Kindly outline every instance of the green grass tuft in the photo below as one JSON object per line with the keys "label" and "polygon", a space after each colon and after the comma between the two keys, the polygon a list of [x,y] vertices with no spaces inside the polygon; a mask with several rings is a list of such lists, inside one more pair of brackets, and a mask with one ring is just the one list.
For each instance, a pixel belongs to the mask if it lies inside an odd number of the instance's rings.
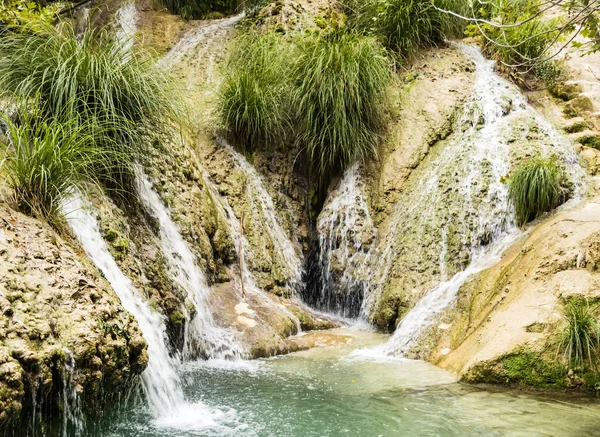
{"label": "green grass tuft", "polygon": [[383,112],[386,87],[389,76],[389,62],[384,51],[374,38],[339,31],[323,36],[312,36],[299,41],[299,51],[292,68],[292,106],[297,124],[297,139],[306,149],[309,162],[321,176],[346,167],[356,161],[375,154],[378,135],[383,123]]}
{"label": "green grass tuft", "polygon": [[79,120],[92,119],[112,120],[116,128],[120,125],[126,139],[131,131],[131,124],[142,124],[149,121],[158,123],[176,119],[178,112],[172,79],[157,67],[149,53],[129,49],[126,41],[113,38],[109,30],[89,28],[78,36],[70,23],[61,23],[59,27],[49,26],[32,29],[25,27],[17,28],[0,36],[0,91],[4,96],[9,95],[24,99],[33,98],[39,96],[50,117],[60,116]]}
{"label": "green grass tuft", "polygon": [[106,147],[98,147],[96,141],[97,135],[111,127],[107,123],[89,120],[81,124],[74,119],[69,120],[59,119],[45,120],[40,106],[30,104],[18,106],[16,118],[12,119],[5,115],[0,114],[3,128],[0,132],[0,169],[13,191],[12,199],[18,208],[25,213],[45,219],[54,224],[60,221],[60,211],[63,201],[75,189],[79,188],[84,181],[95,182],[105,169],[106,163],[112,160],[118,161],[118,157],[108,156]]}
{"label": "green grass tuft", "polygon": [[131,49],[125,40],[115,39],[110,30],[89,28],[78,36],[70,23],[65,22],[57,26],[16,27],[0,34],[0,98],[21,100],[38,99],[45,112],[39,115],[50,121],[57,120],[69,123],[73,120],[90,128],[100,119],[105,128],[91,131],[95,136],[95,147],[105,147],[106,162],[102,165],[104,172],[102,178],[108,187],[131,192],[132,166],[148,142],[144,130],[150,124],[154,130],[169,123],[178,121],[181,113],[179,106],[180,99],[173,85],[173,80],[157,66],[151,55],[136,48]]}
{"label": "green grass tuft", "polygon": [[570,300],[564,306],[562,310],[566,325],[562,333],[559,345],[559,350],[572,368],[582,369],[588,363],[590,368],[595,368],[598,357],[598,353],[600,346],[600,325],[597,314],[598,310],[597,305],[590,305],[587,300]]}
{"label": "green grass tuft", "polygon": [[387,47],[404,56],[411,54],[420,48],[438,45],[444,41],[447,37],[460,36],[466,26],[465,21],[450,14],[439,11],[436,7],[468,15],[466,0],[368,0],[364,2],[356,2],[350,3],[347,8],[351,10],[352,21],[356,27],[381,39]]}
{"label": "green grass tuft", "polygon": [[206,18],[211,12],[230,13],[234,12],[238,6],[238,2],[235,0],[219,0],[215,1],[197,0],[159,0],[160,4],[164,6],[170,13],[177,15],[181,15],[181,17],[188,20]]}
{"label": "green grass tuft", "polygon": [[563,191],[561,184],[563,174],[555,159],[542,159],[536,158],[523,162],[511,175],[509,181],[509,198],[515,209],[517,224],[521,226],[545,212],[549,211],[559,205],[564,199]]}
{"label": "green grass tuft", "polygon": [[220,90],[220,100],[219,109],[221,120],[242,147],[248,150],[269,148],[278,140],[283,138],[289,129],[289,106],[287,97],[289,89],[289,47],[274,33],[260,34],[250,32],[238,38],[227,66],[226,76]]}

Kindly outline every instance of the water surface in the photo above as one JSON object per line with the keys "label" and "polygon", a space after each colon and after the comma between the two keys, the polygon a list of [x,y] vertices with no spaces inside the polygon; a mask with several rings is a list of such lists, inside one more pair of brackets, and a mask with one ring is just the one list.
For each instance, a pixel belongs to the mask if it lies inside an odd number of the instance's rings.
{"label": "water surface", "polygon": [[600,401],[588,398],[568,401],[510,391],[492,391],[455,383],[455,376],[427,363],[387,358],[357,358],[348,356],[354,349],[372,347],[380,344],[388,338],[380,334],[347,329],[333,331],[354,338],[351,345],[318,348],[286,356],[251,362],[210,361],[185,365],[181,372],[188,405],[174,416],[155,420],[143,406],[138,405],[106,419],[105,430],[94,435],[106,437],[272,436],[279,437],[350,436],[600,436]]}

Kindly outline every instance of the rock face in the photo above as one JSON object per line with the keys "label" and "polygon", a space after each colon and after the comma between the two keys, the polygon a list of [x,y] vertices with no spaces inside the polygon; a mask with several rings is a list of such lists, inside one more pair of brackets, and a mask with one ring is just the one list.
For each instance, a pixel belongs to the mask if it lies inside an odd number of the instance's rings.
{"label": "rock face", "polygon": [[557,360],[558,334],[565,324],[560,311],[562,304],[568,299],[587,299],[594,302],[600,299],[600,277],[598,273],[600,238],[600,197],[582,202],[572,209],[560,213],[534,228],[507,252],[500,263],[482,272],[462,287],[455,308],[447,312],[438,326],[431,329],[428,340],[421,344],[422,355],[442,367],[457,373],[466,381],[521,385],[557,389],[587,384],[592,386],[595,381],[588,375],[582,375],[583,380],[567,371],[562,362]]}
{"label": "rock face", "polygon": [[94,416],[110,405],[145,367],[147,362],[146,345],[135,320],[122,308],[116,295],[94,266],[85,258],[72,240],[59,235],[45,224],[9,209],[6,204],[0,204],[0,339],[0,429],[8,429],[20,421],[20,417],[33,416],[35,407],[38,414],[51,414],[64,407],[59,398],[67,381],[64,377],[73,367],[69,390],[74,390],[79,395],[85,415]]}

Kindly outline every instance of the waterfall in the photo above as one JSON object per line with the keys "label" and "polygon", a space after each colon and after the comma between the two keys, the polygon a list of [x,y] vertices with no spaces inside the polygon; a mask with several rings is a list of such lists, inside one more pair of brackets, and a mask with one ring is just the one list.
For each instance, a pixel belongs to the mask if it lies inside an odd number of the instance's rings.
{"label": "waterfall", "polygon": [[[221,196],[217,188],[196,156],[193,155],[197,168],[200,172],[203,180],[210,192],[218,212],[228,225],[229,234],[234,243],[236,254],[240,262],[240,273],[241,277],[237,280],[239,290],[251,295],[255,297],[263,306],[275,308],[281,313],[289,317],[296,325],[297,332],[301,332],[301,325],[299,319],[282,304],[274,301],[266,295],[256,284],[253,274],[249,269],[245,261],[246,255],[250,250],[250,245],[240,229],[240,224],[231,206],[225,197]],[[287,244],[292,245],[290,240]]]}
{"label": "waterfall", "polygon": [[221,19],[204,22],[187,33],[171,48],[167,54],[160,59],[158,63],[162,68],[169,69],[173,67],[180,62],[194,50],[206,36],[213,35],[217,32],[230,28],[236,24],[244,17],[244,13]]}
{"label": "waterfall", "polygon": [[237,165],[246,175],[248,187],[247,192],[252,204],[259,208],[268,232],[275,248],[276,253],[284,260],[287,271],[288,279],[288,285],[296,292],[302,281],[303,263],[295,248],[293,243],[281,227],[277,218],[277,213],[272,198],[264,186],[262,178],[254,167],[239,153],[221,137],[217,137],[217,141],[219,145],[227,149]]}
{"label": "waterfall", "polygon": [[242,355],[241,347],[235,342],[234,333],[230,330],[216,326],[211,312],[208,306],[208,299],[210,295],[210,289],[203,273],[196,263],[196,258],[183,238],[175,224],[172,220],[169,212],[164,205],[145,174],[139,169],[137,183],[137,192],[146,208],[158,221],[160,229],[160,236],[163,253],[175,271],[175,277],[178,283],[188,292],[188,296],[195,307],[196,313],[187,329],[184,348],[184,354],[187,358],[198,356],[199,351],[208,358],[234,358]]}
{"label": "waterfall", "polygon": [[336,313],[344,317],[356,317],[360,314],[369,275],[369,265],[371,261],[371,246],[376,236],[376,232],[364,194],[365,187],[360,175],[360,167],[358,163],[350,167],[345,173],[337,188],[332,192],[318,218],[317,227],[319,238],[318,269],[319,280],[313,285],[318,288],[306,292],[306,298],[314,305],[328,312]]}
{"label": "waterfall", "polygon": [[[75,374],[75,361],[72,352],[67,349],[65,351],[66,355],[62,371],[62,420],[62,437],[77,436],[83,435],[84,429],[84,422],[81,407],[73,378]],[[35,405],[33,415],[35,418]],[[35,421],[33,429],[35,430]]]}
{"label": "waterfall", "polygon": [[163,318],[159,313],[152,311],[149,305],[140,298],[132,282],[121,271],[108,249],[101,235],[98,224],[87,205],[79,194],[75,194],[64,206],[64,212],[72,229],[80,241],[85,251],[91,259],[102,272],[118,296],[124,308],[134,316],[148,345],[148,366],[142,374],[142,386],[150,407],[155,417],[175,412],[183,403],[183,394],[179,377],[176,372],[176,361],[170,356],[167,344],[166,330]]}
{"label": "waterfall", "polygon": [[[472,97],[466,102],[463,118],[458,124],[459,128],[446,142],[444,149],[431,162],[428,171],[421,175],[415,187],[403,197],[394,214],[393,224],[388,232],[375,277],[374,285],[369,292],[369,305],[377,299],[374,289],[382,287],[389,276],[395,258],[414,235],[420,241],[432,241],[424,251],[434,247],[437,258],[440,283],[428,291],[402,320],[391,339],[380,351],[389,355],[405,355],[415,343],[420,335],[454,301],[461,286],[474,275],[498,262],[504,250],[522,235],[514,224],[512,209],[508,200],[508,187],[501,179],[510,172],[510,145],[506,138],[511,120],[521,116],[532,121],[548,140],[539,150],[544,155],[554,154],[569,166],[570,176],[576,186],[580,185],[583,172],[577,164],[576,155],[570,142],[561,136],[529,105],[516,87],[494,73],[494,61],[486,60],[478,49],[471,45],[458,44],[459,49],[476,65],[475,82]],[[448,259],[452,249],[467,257],[468,263],[461,268],[455,260]],[[439,246],[432,239],[433,223],[438,229]],[[449,174],[456,186],[453,193],[447,185]],[[454,234],[454,247],[449,245]]]}
{"label": "waterfall", "polygon": [[120,8],[117,12],[116,37],[124,46],[126,51],[129,52],[133,47],[137,25],[138,15],[135,1],[131,1]]}

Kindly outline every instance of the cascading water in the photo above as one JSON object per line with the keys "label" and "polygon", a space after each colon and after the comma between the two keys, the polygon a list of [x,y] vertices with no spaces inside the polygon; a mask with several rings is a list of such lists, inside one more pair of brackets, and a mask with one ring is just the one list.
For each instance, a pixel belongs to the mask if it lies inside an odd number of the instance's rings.
{"label": "cascading water", "polygon": [[[485,59],[477,48],[459,43],[458,48],[476,65],[476,75],[472,98],[466,103],[463,117],[456,132],[447,140],[444,149],[432,161],[427,172],[421,176],[414,189],[408,192],[399,203],[377,268],[376,280],[370,289],[366,309],[377,300],[376,289],[381,289],[388,278],[393,265],[393,260],[400,252],[398,247],[411,241],[405,238],[431,242],[422,251],[435,249],[439,265],[438,272],[441,283],[429,290],[402,320],[391,339],[380,351],[389,355],[405,355],[415,343],[422,332],[454,301],[461,286],[475,274],[498,262],[504,250],[520,236],[513,219],[512,208],[508,199],[508,188],[502,178],[511,171],[510,145],[506,139],[508,126],[519,117],[525,117],[534,123],[547,140],[539,152],[543,155],[555,155],[567,165],[569,176],[576,186],[580,185],[582,172],[577,163],[576,155],[570,143],[559,135],[526,101],[517,88],[494,73],[494,62]],[[438,243],[432,238],[433,225],[440,231]],[[448,179],[459,186],[452,193],[447,187]],[[462,255],[459,263],[449,258],[451,252]],[[452,275],[451,280],[446,280],[446,274]]]}
{"label": "cascading water", "polygon": [[[81,436],[84,431],[84,423],[78,394],[74,383],[75,367],[75,361],[72,353],[68,348],[65,352],[66,356],[63,365],[62,374],[62,406],[63,412],[62,437],[77,436]],[[35,418],[35,410],[34,415]]]}
{"label": "cascading water", "polygon": [[210,289],[203,273],[196,263],[195,257],[172,220],[169,212],[164,205],[145,174],[140,171],[138,173],[137,190],[140,199],[148,210],[158,221],[160,229],[160,236],[163,252],[175,271],[174,275],[177,281],[188,293],[189,297],[195,308],[196,313],[190,322],[185,338],[184,357],[191,358],[201,355],[207,358],[236,358],[242,355],[241,347],[235,341],[234,333],[230,330],[216,326],[208,305]]}
{"label": "cascading water", "polygon": [[176,372],[176,361],[170,356],[167,344],[166,330],[163,318],[160,314],[151,310],[149,305],[140,298],[132,282],[121,271],[108,249],[101,235],[97,221],[79,194],[75,194],[64,206],[64,212],[72,229],[80,241],[85,251],[91,259],[102,272],[118,296],[124,308],[134,316],[148,345],[148,365],[142,376],[142,386],[150,407],[155,417],[175,412],[184,403],[183,394],[179,378]]}
{"label": "cascading water", "polygon": [[124,46],[126,51],[130,51],[133,46],[137,29],[138,14],[135,1],[131,1],[119,9],[116,14],[117,18],[116,29],[116,37]]}
{"label": "cascading water", "polygon": [[369,274],[368,267],[371,261],[371,246],[376,236],[376,232],[364,194],[365,188],[360,175],[360,165],[354,164],[345,173],[337,188],[330,196],[318,218],[317,224],[319,248],[316,274],[318,278],[307,285],[308,289],[304,298],[312,305],[330,313],[335,313],[343,317],[356,317],[360,314]]}
{"label": "cascading water", "polygon": [[[229,234],[233,241],[238,258],[240,261],[240,277],[238,281],[238,288],[245,293],[252,294],[263,305],[270,307],[276,307],[278,311],[288,316],[296,325],[297,332],[301,331],[300,320],[283,305],[275,302],[266,296],[264,292],[257,286],[253,275],[245,261],[246,255],[250,250],[250,246],[242,231],[241,231],[239,222],[231,206],[225,197],[221,196],[217,188],[204,169],[199,160],[195,157],[197,168],[201,172],[203,180],[209,189],[218,212],[228,225]],[[288,240],[288,245],[292,246],[292,242]]]}
{"label": "cascading water", "polygon": [[158,65],[163,68],[168,69],[172,68],[179,63],[195,49],[200,43],[204,39],[209,35],[214,37],[216,32],[230,28],[236,24],[244,17],[244,13],[218,20],[213,20],[203,23],[191,30],[180,39],[166,55],[159,60]]}
{"label": "cascading water", "polygon": [[139,296],[132,282],[122,273],[108,249],[101,235],[97,220],[92,216],[91,205],[86,204],[78,193],[63,205],[63,211],[70,225],[89,257],[102,272],[118,296],[124,308],[134,316],[148,345],[148,364],[141,376],[143,390],[157,427],[184,428],[190,430],[228,430],[227,426],[220,424],[221,421],[234,422],[232,415],[208,407],[201,402],[189,403],[185,401],[181,381],[177,371],[178,361],[169,355],[168,342],[163,316],[153,310]]}
{"label": "cascading water", "polygon": [[284,261],[286,269],[286,274],[288,278],[288,284],[293,290],[297,291],[302,282],[303,263],[295,248],[293,243],[281,227],[277,218],[277,213],[271,197],[264,186],[262,178],[254,167],[239,153],[220,136],[216,139],[220,145],[228,150],[237,165],[245,174],[247,178],[248,188],[247,192],[250,200],[254,206],[261,210],[257,213],[264,218],[267,229],[273,243],[277,255]]}

